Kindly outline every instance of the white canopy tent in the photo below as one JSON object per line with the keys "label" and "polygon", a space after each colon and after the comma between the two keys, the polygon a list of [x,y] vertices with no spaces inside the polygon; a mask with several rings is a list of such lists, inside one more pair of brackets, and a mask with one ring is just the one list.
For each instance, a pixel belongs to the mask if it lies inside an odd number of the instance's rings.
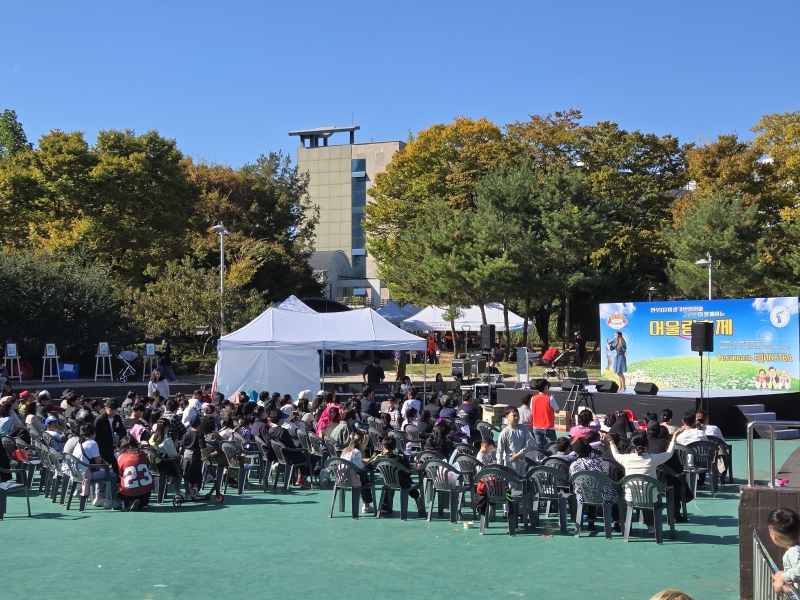
{"label": "white canopy tent", "polygon": [[[444,314],[448,307],[441,307],[430,305],[416,314],[401,322],[401,327],[407,331],[450,331],[451,326],[449,320],[445,319]],[[483,321],[479,305],[475,305],[461,310],[461,316],[455,320],[456,331],[479,331]],[[488,324],[494,324],[498,331],[505,331],[505,325],[502,303],[488,303],[484,305]],[[509,310],[509,325],[510,331],[522,331],[524,322],[523,318]]]}
{"label": "white canopy tent", "polygon": [[409,314],[394,302],[389,302],[378,310],[377,313],[390,322],[396,325],[409,317]]}
{"label": "white canopy tent", "polygon": [[318,350],[425,350],[426,340],[401,330],[384,319],[372,309],[362,309],[333,313],[320,313],[270,308],[244,327],[218,340],[218,358],[215,375],[216,389],[227,397],[239,390],[274,391],[295,395],[301,390],[319,387],[320,361]]}

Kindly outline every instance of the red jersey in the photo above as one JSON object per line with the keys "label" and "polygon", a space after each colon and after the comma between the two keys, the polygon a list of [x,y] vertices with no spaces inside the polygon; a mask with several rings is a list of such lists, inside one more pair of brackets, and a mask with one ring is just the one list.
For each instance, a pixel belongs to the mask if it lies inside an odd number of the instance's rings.
{"label": "red jersey", "polygon": [[120,494],[127,496],[137,496],[149,494],[153,491],[153,479],[149,469],[149,461],[147,455],[142,452],[124,452],[117,460],[120,476]]}

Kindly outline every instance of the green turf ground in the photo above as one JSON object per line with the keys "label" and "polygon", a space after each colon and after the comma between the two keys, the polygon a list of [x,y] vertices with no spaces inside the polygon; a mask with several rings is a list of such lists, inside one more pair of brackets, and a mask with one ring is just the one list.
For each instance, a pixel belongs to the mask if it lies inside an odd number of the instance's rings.
{"label": "green turf ground", "polygon": [[[345,516],[327,517],[331,489],[266,494],[251,486],[241,499],[229,494],[222,505],[162,506],[144,512],[123,514],[91,507],[83,514],[65,509],[37,496],[32,499],[34,518],[21,517],[25,501],[15,495],[8,499],[10,512],[0,524],[0,554],[3,574],[0,599],[60,596],[65,598],[165,600],[169,599],[322,598],[411,598],[564,597],[645,599],[663,588],[679,587],[697,599],[738,598],[738,486],[729,486],[713,500],[706,491],[689,508],[691,523],[680,525],[677,539],[660,546],[638,534],[626,545],[617,533],[610,542],[597,535],[543,537],[544,529],[510,538],[503,522],[493,523],[487,535],[442,521],[362,518],[356,521]],[[735,472],[740,481],[745,475],[745,450],[743,441],[734,441]],[[757,439],[757,477],[767,477],[767,444]],[[796,441],[776,442],[778,465],[799,445]]]}

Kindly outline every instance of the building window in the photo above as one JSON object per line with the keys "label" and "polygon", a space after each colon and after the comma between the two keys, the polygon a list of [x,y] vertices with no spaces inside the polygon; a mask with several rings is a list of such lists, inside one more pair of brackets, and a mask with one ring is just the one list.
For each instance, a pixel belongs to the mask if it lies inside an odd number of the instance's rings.
{"label": "building window", "polygon": [[352,259],[352,276],[360,278],[366,278],[366,255],[362,253],[363,254],[353,254]]}
{"label": "building window", "polygon": [[[367,181],[366,172],[366,159],[352,159],[351,164],[351,213],[352,217],[351,228],[351,250],[360,250],[362,254],[365,246],[364,233],[362,225],[362,221],[367,200],[366,195],[366,185]],[[353,271],[355,276],[366,277],[366,264],[363,256],[359,257],[360,264],[357,269],[354,255]]]}

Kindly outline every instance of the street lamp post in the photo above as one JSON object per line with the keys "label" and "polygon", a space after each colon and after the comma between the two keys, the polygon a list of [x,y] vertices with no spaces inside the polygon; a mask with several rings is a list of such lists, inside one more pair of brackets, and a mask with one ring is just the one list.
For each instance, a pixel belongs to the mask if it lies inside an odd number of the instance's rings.
{"label": "street lamp post", "polygon": [[220,238],[220,326],[221,324],[220,334],[224,334],[224,327],[225,323],[224,318],[224,307],[223,303],[224,293],[224,276],[225,254],[225,245],[224,238],[232,234],[225,227],[221,221],[220,223],[212,227],[213,231],[219,234]]}
{"label": "street lamp post", "polygon": [[648,289],[648,302],[651,302],[652,300],[652,293],[658,289],[652,286],[651,285]]}
{"label": "street lamp post", "polygon": [[713,294],[712,278],[713,264],[712,260],[712,256],[709,251],[706,258],[696,261],[695,265],[702,267],[708,267],[708,290],[709,300],[712,300]]}

